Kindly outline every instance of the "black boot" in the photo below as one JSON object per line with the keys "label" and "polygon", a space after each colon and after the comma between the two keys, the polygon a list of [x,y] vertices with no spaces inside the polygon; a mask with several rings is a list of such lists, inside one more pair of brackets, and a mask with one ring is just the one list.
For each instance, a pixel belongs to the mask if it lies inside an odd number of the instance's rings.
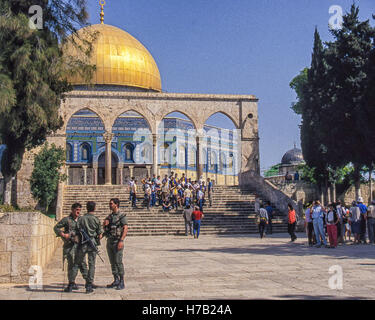
{"label": "black boot", "polygon": [[117,284],[116,290],[123,290],[125,287],[124,280],[123,276],[120,276],[120,280],[118,286]]}
{"label": "black boot", "polygon": [[64,292],[72,292],[73,290],[73,283],[69,283],[68,285],[64,290]]}
{"label": "black boot", "polygon": [[91,283],[88,283],[85,285],[86,289],[86,293],[92,293],[94,291]]}
{"label": "black boot", "polygon": [[77,284],[76,283],[72,283],[72,289],[74,290],[78,290],[79,289]]}
{"label": "black boot", "polygon": [[107,288],[114,288],[118,286],[119,284],[119,280],[120,280],[118,276],[114,276],[114,282],[110,283],[112,284],[107,285]]}

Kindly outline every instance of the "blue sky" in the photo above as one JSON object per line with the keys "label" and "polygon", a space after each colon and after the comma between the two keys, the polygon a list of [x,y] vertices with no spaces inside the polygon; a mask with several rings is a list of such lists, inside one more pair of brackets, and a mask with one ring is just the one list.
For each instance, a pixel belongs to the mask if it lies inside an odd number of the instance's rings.
{"label": "blue sky", "polygon": [[[281,161],[283,154],[293,147],[294,142],[300,147],[299,129],[300,117],[294,114],[290,107],[295,98],[295,92],[289,88],[290,81],[305,67],[310,65],[313,42],[314,29],[316,25],[324,42],[332,40],[328,30],[328,23],[331,16],[328,9],[333,5],[340,5],[345,12],[349,10],[353,0],[169,0],[106,0],[105,13],[105,22],[123,29],[135,37],[150,51],[157,63],[161,74],[163,90],[169,92],[225,94],[254,94],[259,100],[259,127],[261,168],[266,168]],[[370,19],[374,25],[371,15],[375,13],[375,0],[358,0],[354,2],[359,6],[361,20]],[[94,24],[99,23],[99,1],[89,0],[90,23]],[[216,124],[228,125],[222,118],[218,118]]]}

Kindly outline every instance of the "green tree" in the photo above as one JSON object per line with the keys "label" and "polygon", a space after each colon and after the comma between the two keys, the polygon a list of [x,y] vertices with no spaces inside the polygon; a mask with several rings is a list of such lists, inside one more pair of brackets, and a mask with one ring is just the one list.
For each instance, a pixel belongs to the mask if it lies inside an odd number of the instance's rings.
{"label": "green tree", "polygon": [[308,74],[308,68],[304,68],[300,73],[300,74],[293,78],[289,85],[296,93],[297,95],[297,101],[292,103],[291,109],[297,114],[301,115],[303,110],[304,105],[303,107],[304,100],[303,102],[304,94],[304,89],[308,79],[307,80]]}
{"label": "green tree", "polygon": [[58,183],[66,179],[66,175],[60,173],[61,168],[65,162],[65,150],[60,147],[58,149],[53,143],[50,148],[47,142],[35,158],[34,163],[34,168],[32,173],[30,182],[31,190],[34,199],[38,200],[40,205],[44,208],[47,214],[51,204],[56,198],[58,186]]}
{"label": "green tree", "polygon": [[275,165],[274,165],[264,173],[264,176],[267,177],[275,176],[279,174],[279,168],[281,164],[277,164]]}
{"label": "green tree", "polygon": [[370,120],[375,119],[374,112],[375,100],[367,99],[374,88],[370,86],[371,71],[373,67],[372,56],[374,49],[375,28],[371,27],[369,20],[363,22],[359,21],[359,8],[353,4],[350,11],[343,18],[343,25],[340,30],[330,30],[336,41],[327,43],[326,60],[329,66],[327,81],[330,85],[328,90],[332,99],[326,111],[326,116],[332,124],[328,136],[331,145],[339,145],[339,148],[334,148],[334,153],[331,157],[331,162],[335,159],[341,159],[341,162],[352,163],[354,167],[354,172],[357,197],[360,185],[361,169],[365,165],[370,166],[375,158],[375,128]]}
{"label": "green tree", "polygon": [[[92,66],[84,64],[84,58],[77,58],[75,64],[64,58],[61,45],[68,34],[75,32],[76,28],[87,24],[87,14],[85,0],[12,0],[8,1],[0,0],[0,139],[7,147],[2,158],[2,163],[1,167],[5,182],[4,203],[10,203],[10,181],[20,169],[24,152],[44,143],[47,136],[62,126],[62,120],[58,113],[58,109],[66,91],[73,89],[66,80],[67,73],[72,65],[82,68],[82,72],[89,74],[93,71]],[[44,24],[41,30],[29,28],[29,21],[28,10],[33,5],[40,5],[43,10],[43,20]],[[90,54],[89,44],[80,42],[77,46],[85,55]]]}

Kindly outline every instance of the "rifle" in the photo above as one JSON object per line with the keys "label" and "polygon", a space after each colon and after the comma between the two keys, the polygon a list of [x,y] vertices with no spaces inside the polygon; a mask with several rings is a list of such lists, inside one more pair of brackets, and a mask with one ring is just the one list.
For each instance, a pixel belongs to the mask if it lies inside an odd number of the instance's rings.
{"label": "rifle", "polygon": [[82,240],[81,244],[84,245],[82,244],[88,243],[88,244],[97,254],[103,263],[104,263],[104,261],[100,255],[98,249],[92,240],[88,235],[85,230],[81,228],[80,231],[80,232],[82,236]]}

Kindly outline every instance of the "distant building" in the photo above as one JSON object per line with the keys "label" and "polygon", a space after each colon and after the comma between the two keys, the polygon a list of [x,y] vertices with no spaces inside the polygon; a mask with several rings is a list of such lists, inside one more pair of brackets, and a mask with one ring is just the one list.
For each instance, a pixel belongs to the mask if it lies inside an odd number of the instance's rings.
{"label": "distant building", "polygon": [[294,146],[294,148],[286,152],[283,156],[281,161],[281,165],[279,167],[279,174],[284,176],[287,172],[288,173],[293,176],[294,176],[295,172],[296,172],[299,165],[304,163],[303,155],[302,154],[302,150]]}

